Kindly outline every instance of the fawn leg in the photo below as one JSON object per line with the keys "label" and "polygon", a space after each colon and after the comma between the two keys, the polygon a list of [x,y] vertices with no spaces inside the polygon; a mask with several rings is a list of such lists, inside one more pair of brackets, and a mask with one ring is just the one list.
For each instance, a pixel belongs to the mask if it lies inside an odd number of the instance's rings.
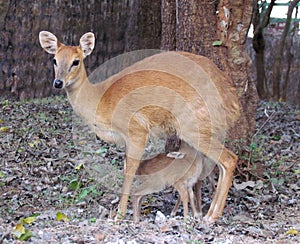
{"label": "fawn leg", "polygon": [[198,213],[200,216],[201,218],[202,216],[202,199],[201,192],[202,184],[202,180],[198,180],[195,185],[194,187],[195,191],[195,196],[196,206]]}
{"label": "fawn leg", "polygon": [[181,198],[180,195],[179,195],[176,203],[170,215],[172,217],[174,217],[176,215],[176,211],[177,212],[181,202]]}
{"label": "fawn leg", "polygon": [[189,200],[189,196],[188,191],[186,186],[187,185],[181,182],[177,182],[179,183],[174,184],[174,188],[178,191],[183,204],[184,216],[185,219],[188,218],[189,214],[188,204]]}
{"label": "fawn leg", "polygon": [[200,216],[200,214],[197,208],[197,204],[195,204],[195,199],[194,192],[192,187],[188,187],[188,192],[191,205],[193,213],[193,215],[195,218],[199,218]]}
{"label": "fawn leg", "polygon": [[214,179],[214,176],[212,172],[209,176],[208,174],[208,179],[210,186],[212,192],[216,190]]}
{"label": "fawn leg", "polygon": [[137,223],[139,222],[141,208],[141,204],[143,196],[144,195],[135,195],[133,198],[133,214],[134,222]]}

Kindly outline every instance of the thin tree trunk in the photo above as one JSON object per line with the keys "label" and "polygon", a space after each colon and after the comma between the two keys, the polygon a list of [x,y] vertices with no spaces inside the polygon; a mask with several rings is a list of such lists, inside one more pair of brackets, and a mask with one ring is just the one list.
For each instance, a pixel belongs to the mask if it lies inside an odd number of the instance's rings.
{"label": "thin tree trunk", "polygon": [[254,27],[254,34],[252,42],[253,43],[253,47],[255,51],[255,62],[257,74],[257,88],[258,94],[261,99],[268,99],[269,97],[269,92],[268,90],[266,77],[265,70],[265,64],[264,60],[265,52],[265,42],[263,32],[264,28],[269,24],[270,15],[272,10],[275,3],[275,0],[271,0],[270,4],[269,4],[267,9],[263,16],[261,20],[261,15],[259,11],[259,6],[258,2],[256,3],[254,11],[253,20],[252,22]]}
{"label": "thin tree trunk", "polygon": [[260,50],[262,51],[256,52],[255,57],[255,63],[257,78],[257,88],[258,96],[262,99],[264,100],[269,98],[269,93],[267,85],[267,81],[265,71],[265,65],[264,67],[265,62],[264,58],[265,54],[264,50]]}
{"label": "thin tree trunk", "polygon": [[281,65],[283,54],[286,39],[290,26],[292,15],[293,10],[300,0],[293,0],[289,5],[287,17],[285,25],[280,41],[279,46],[276,53],[274,61],[273,70],[273,99],[277,101],[280,99],[280,83],[282,74],[281,69]]}
{"label": "thin tree trunk", "polygon": [[[291,66],[293,60],[293,56],[291,51],[293,48],[293,43],[294,37],[297,31],[298,31],[297,24],[299,23],[295,22],[294,21],[294,25],[291,37],[290,38],[290,42],[288,46],[287,59],[287,69],[285,78],[283,82],[282,91],[282,100],[285,101],[286,101],[287,97],[287,91],[288,83],[290,78],[290,74]],[[296,17],[297,19],[298,11],[298,7],[296,10]]]}

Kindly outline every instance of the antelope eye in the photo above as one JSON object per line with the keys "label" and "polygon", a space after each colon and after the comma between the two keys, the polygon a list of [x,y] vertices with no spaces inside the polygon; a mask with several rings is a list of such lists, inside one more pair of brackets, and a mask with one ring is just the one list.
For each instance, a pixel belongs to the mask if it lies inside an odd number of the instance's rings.
{"label": "antelope eye", "polygon": [[53,59],[53,63],[56,67],[57,65],[56,59]]}
{"label": "antelope eye", "polygon": [[78,66],[80,61],[78,60],[74,60],[72,64],[72,66]]}

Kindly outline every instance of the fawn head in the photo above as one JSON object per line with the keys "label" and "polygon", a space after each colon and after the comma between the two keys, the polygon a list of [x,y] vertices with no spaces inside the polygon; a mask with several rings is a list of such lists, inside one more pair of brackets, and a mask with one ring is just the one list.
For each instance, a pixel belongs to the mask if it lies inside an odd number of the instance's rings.
{"label": "fawn head", "polygon": [[83,75],[86,76],[83,60],[86,56],[90,55],[94,48],[95,40],[94,34],[90,32],[83,35],[80,39],[79,46],[66,46],[58,41],[57,37],[53,34],[44,30],[39,33],[39,40],[42,47],[47,53],[54,55],[53,62],[55,73],[55,79],[53,85],[55,88],[60,89],[66,88],[85,78]]}

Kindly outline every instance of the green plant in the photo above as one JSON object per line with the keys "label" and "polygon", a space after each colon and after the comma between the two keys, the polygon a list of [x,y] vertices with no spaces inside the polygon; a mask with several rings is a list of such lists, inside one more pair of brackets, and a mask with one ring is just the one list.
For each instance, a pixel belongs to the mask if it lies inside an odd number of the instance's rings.
{"label": "green plant", "polygon": [[279,188],[284,184],[285,180],[283,177],[279,177],[275,175],[270,174],[266,172],[264,172],[264,176],[268,179],[268,181],[273,187],[278,188]]}
{"label": "green plant", "polygon": [[199,240],[186,240],[184,241],[188,244],[204,244],[204,242]]}

